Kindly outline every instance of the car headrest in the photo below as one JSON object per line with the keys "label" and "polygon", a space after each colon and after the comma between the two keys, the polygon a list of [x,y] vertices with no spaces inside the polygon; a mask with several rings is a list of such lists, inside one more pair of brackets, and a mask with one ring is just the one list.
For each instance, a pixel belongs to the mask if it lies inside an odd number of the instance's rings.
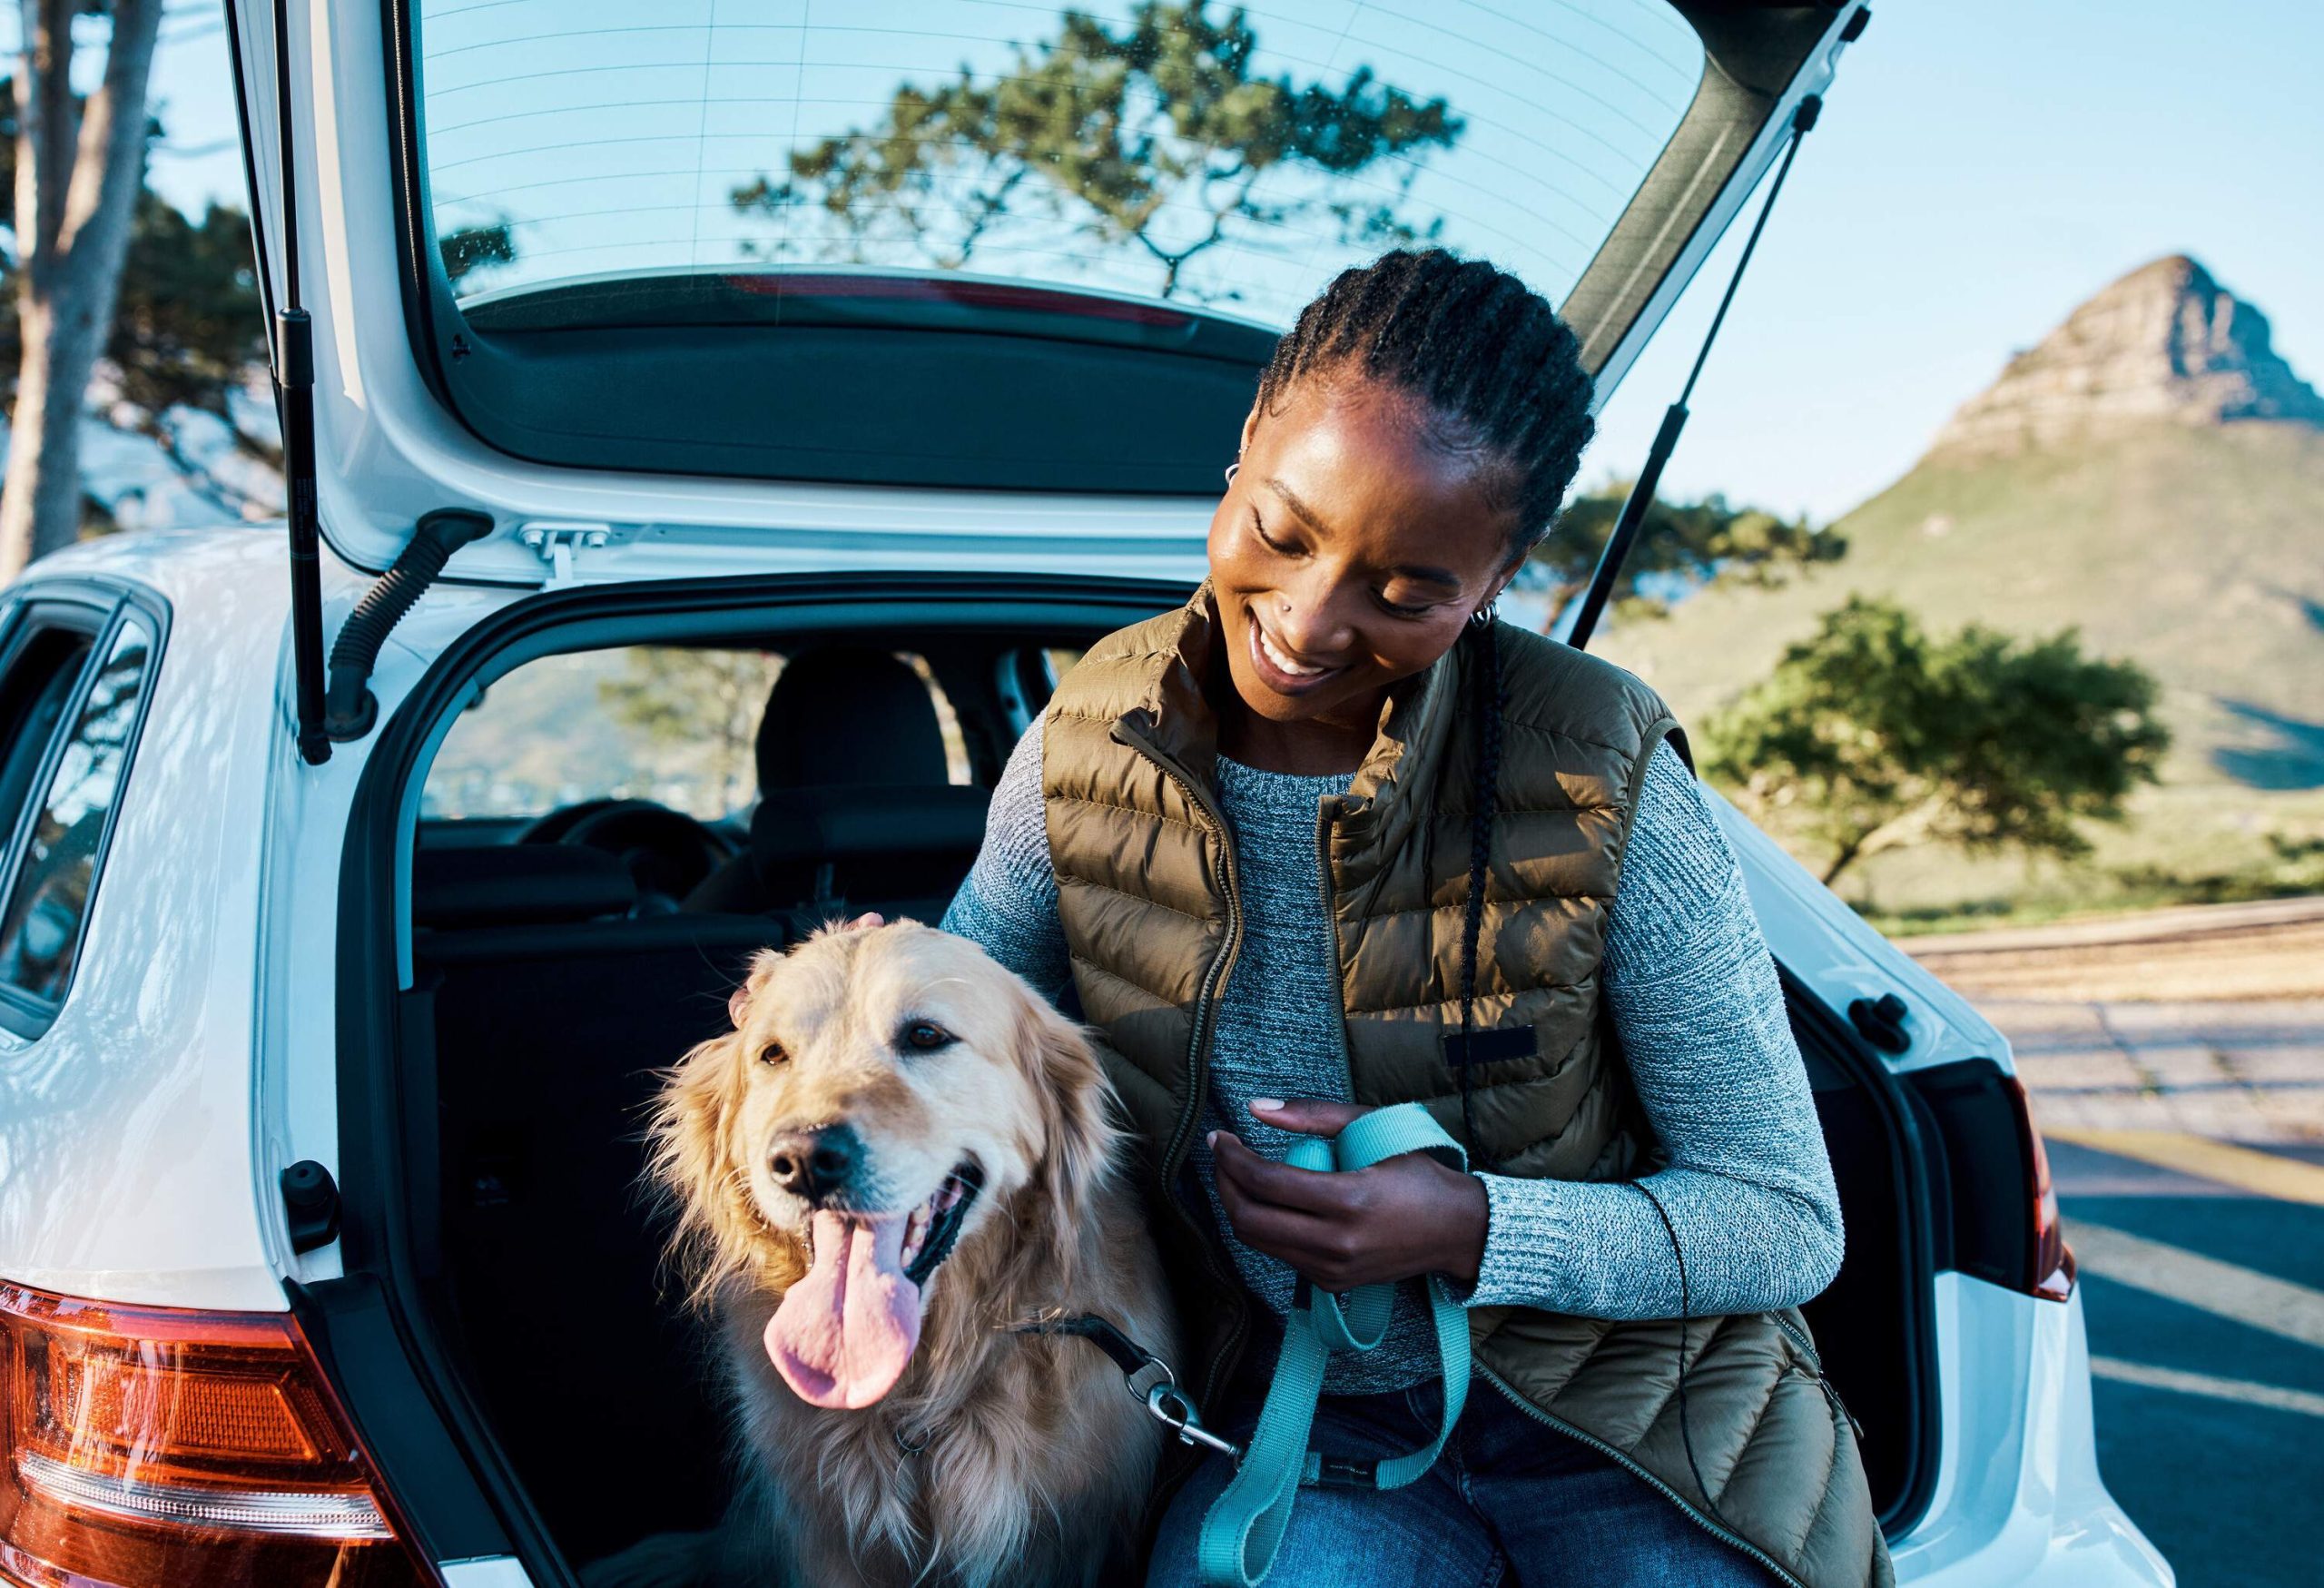
{"label": "car headrest", "polygon": [[752,819],[751,854],[763,878],[797,870],[801,866],[874,857],[889,860],[972,854],[981,843],[990,796],[988,789],[963,785],[903,786],[879,784],[767,790]]}
{"label": "car headrest", "polygon": [[832,644],[790,657],[770,694],[755,745],[760,791],[841,784],[946,785],[949,767],[939,718],[931,689],[910,666],[891,653],[866,646]]}
{"label": "car headrest", "polygon": [[449,929],[487,924],[541,924],[570,922],[625,914],[637,903],[636,883],[621,858],[593,848],[542,843],[419,848],[414,857],[412,914],[415,926]]}

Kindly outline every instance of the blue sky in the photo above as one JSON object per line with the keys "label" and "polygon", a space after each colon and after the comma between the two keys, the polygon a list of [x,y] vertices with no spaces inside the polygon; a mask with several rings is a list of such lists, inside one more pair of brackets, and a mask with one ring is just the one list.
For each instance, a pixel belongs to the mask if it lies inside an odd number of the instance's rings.
{"label": "blue sky", "polygon": [[[1887,0],[1845,58],[1819,128],[1809,135],[1701,383],[1665,489],[1685,494],[1718,490],[1781,510],[1833,518],[1904,473],[1951,411],[2095,290],[2153,257],[2185,251],[2270,317],[2278,349],[2312,385],[2324,377],[2324,5],[2299,0]],[[1689,365],[1747,227],[1738,225],[1610,404],[1584,477],[1634,470]]]}
{"label": "blue sky", "polygon": [[[1665,484],[1679,495],[1714,491],[1787,512],[1833,518],[1904,472],[1955,405],[1991,380],[2011,351],[2037,340],[2083,297],[2157,255],[2187,251],[2270,317],[2279,350],[2311,381],[2324,380],[2324,7],[2301,0],[1887,0],[1844,63],[1821,125],[1809,138],[1693,403],[1694,416]],[[192,5],[173,12],[154,85],[174,148],[156,161],[155,183],[181,204],[214,193],[240,202],[241,184],[221,32]],[[1633,469],[1685,372],[1745,228],[1739,225],[1607,409],[1585,480]]]}

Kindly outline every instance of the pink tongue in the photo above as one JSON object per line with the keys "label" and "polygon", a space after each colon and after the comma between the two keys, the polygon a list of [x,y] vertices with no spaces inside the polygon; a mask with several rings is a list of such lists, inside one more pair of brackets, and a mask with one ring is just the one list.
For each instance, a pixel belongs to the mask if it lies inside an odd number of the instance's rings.
{"label": "pink tongue", "polygon": [[820,1210],[812,1215],[812,1264],[810,1273],[790,1287],[767,1327],[763,1339],[772,1360],[793,1392],[812,1405],[832,1409],[860,1409],[881,1400],[901,1376],[917,1344],[922,1303],[918,1287],[903,1274],[900,1257],[907,1217],[852,1218]]}

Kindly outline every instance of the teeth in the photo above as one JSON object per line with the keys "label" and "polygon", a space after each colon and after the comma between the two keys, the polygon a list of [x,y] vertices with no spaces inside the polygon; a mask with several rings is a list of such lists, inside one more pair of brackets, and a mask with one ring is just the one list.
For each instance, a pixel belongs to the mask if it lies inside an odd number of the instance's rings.
{"label": "teeth", "polygon": [[907,1267],[926,1249],[936,1222],[961,1202],[969,1193],[969,1188],[958,1176],[948,1178],[929,1200],[909,1215],[901,1251],[901,1260]]}
{"label": "teeth", "polygon": [[1279,649],[1263,626],[1257,626],[1257,633],[1260,647],[1269,661],[1284,672],[1295,676],[1312,676],[1320,675],[1330,670],[1324,667],[1302,665],[1292,661]]}

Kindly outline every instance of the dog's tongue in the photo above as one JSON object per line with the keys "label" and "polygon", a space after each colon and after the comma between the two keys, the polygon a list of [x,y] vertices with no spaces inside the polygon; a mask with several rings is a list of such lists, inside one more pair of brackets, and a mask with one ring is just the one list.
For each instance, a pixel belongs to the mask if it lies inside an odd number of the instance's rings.
{"label": "dog's tongue", "polygon": [[787,1384],[803,1400],[822,1408],[860,1409],[880,1401],[901,1377],[917,1344],[922,1309],[919,1288],[903,1272],[900,1256],[907,1217],[851,1218],[826,1210],[812,1214],[812,1265],[809,1273],[789,1288],[763,1336],[771,1358]]}

